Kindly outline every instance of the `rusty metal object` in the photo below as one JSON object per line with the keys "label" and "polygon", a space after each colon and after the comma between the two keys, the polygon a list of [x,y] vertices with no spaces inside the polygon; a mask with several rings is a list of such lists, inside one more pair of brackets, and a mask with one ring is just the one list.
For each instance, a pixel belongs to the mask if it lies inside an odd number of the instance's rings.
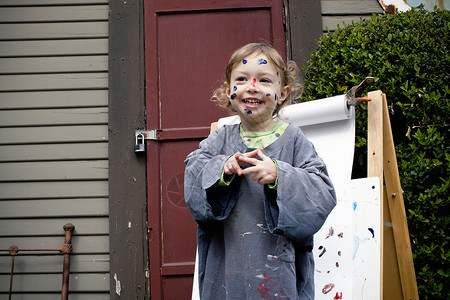
{"label": "rusty metal object", "polygon": [[[65,231],[65,241],[63,246],[59,249],[20,249],[21,252],[27,252],[31,251],[46,252],[53,251],[62,253],[64,255],[63,264],[63,272],[62,285],[61,300],[68,300],[69,283],[70,269],[70,256],[73,250],[72,243],[72,233],[76,227],[72,224],[68,223],[63,226],[63,228]],[[12,296],[12,287],[13,283],[14,271],[15,258],[19,252],[19,248],[17,245],[13,245],[6,249],[0,249],[0,252],[9,252],[9,254],[12,258],[10,279],[9,296],[9,300],[11,300]]]}
{"label": "rusty metal object", "polygon": [[374,78],[372,77],[366,77],[359,85],[355,86],[354,86],[348,91],[346,95],[347,101],[347,105],[350,106],[357,106],[364,101],[370,101],[370,98],[362,97],[361,96],[363,91],[370,85],[374,82]]}
{"label": "rusty metal object", "polygon": [[67,300],[68,298],[69,285],[70,267],[70,256],[72,252],[72,233],[75,228],[74,224],[68,223],[63,226],[63,227],[65,231],[65,242],[63,246],[60,250],[60,252],[64,254],[63,267],[62,291],[61,298],[63,300]]}
{"label": "rusty metal object", "polygon": [[18,246],[14,245],[11,245],[8,250],[12,258],[11,269],[10,281],[9,292],[9,300],[11,300],[12,294],[12,289],[14,270],[15,256],[18,254],[19,250]]}

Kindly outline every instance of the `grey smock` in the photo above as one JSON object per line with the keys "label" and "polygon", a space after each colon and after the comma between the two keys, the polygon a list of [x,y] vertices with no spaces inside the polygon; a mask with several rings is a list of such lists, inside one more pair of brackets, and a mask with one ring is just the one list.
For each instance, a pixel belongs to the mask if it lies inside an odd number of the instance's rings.
{"label": "grey smock", "polygon": [[[188,155],[186,159],[185,182],[185,201],[198,225],[199,287],[201,299],[213,300],[232,299],[314,299],[314,264],[312,251],[314,234],[320,229],[328,215],[336,204],[335,192],[324,163],[318,156],[312,144],[304,135],[300,128],[290,124],[282,135],[274,142],[263,149],[263,153],[275,161],[278,168],[278,181],[276,189],[271,189],[266,185],[259,184],[251,179],[252,174],[240,176],[236,175],[229,186],[218,186],[214,184],[221,178],[225,161],[236,152],[244,153],[255,149],[245,147],[239,134],[239,124],[221,127],[200,143],[199,148]],[[242,168],[251,166],[245,163]]]}

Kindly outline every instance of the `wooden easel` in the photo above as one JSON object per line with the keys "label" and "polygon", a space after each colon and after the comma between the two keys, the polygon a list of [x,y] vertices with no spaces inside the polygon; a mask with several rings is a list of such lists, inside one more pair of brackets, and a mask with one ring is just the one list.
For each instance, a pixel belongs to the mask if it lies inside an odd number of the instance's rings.
{"label": "wooden easel", "polygon": [[395,150],[388,111],[386,95],[379,91],[368,92],[368,97],[372,99],[368,104],[368,177],[380,177],[381,194],[383,198],[381,210],[382,216],[381,222],[383,246],[381,250],[381,293],[384,300],[397,299],[419,299],[407,222],[403,196],[401,187]]}

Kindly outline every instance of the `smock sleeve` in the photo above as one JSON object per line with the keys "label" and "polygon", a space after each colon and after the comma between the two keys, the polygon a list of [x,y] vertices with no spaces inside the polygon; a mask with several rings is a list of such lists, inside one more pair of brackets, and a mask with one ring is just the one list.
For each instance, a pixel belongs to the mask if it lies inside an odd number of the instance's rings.
{"label": "smock sleeve", "polygon": [[221,186],[215,185],[220,179],[222,175],[225,162],[231,154],[227,154],[220,150],[220,145],[224,143],[224,136],[215,132],[200,143],[199,148],[188,155],[185,161],[186,166],[185,170],[184,187],[185,201],[194,219],[199,223],[204,223],[213,220],[222,220],[226,219],[236,202],[240,182],[240,178],[235,178],[229,185]]}
{"label": "smock sleeve", "polygon": [[293,158],[289,157],[282,157],[276,161],[278,168],[278,184],[276,190],[272,190],[265,186],[265,210],[266,220],[269,229],[272,233],[281,234],[296,242],[304,244],[310,242],[313,235],[321,228],[327,217],[336,204],[336,195],[331,181],[329,177],[324,163],[317,154],[312,144],[301,133],[292,145]]}

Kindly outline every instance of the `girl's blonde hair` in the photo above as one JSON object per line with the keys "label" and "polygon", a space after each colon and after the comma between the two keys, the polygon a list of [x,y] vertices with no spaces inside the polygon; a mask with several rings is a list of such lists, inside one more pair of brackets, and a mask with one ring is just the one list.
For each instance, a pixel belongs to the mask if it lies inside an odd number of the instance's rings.
{"label": "girl's blonde hair", "polygon": [[293,99],[300,97],[302,90],[302,86],[299,81],[297,76],[298,70],[297,64],[293,61],[288,61],[286,64],[283,59],[276,49],[270,45],[265,43],[250,43],[236,50],[232,55],[229,61],[226,69],[224,73],[224,81],[221,87],[217,88],[214,92],[210,100],[214,102],[219,106],[227,109],[232,112],[236,112],[231,105],[230,100],[227,94],[227,91],[230,86],[231,77],[231,73],[234,67],[244,59],[254,53],[258,53],[259,52],[265,55],[274,65],[280,71],[281,79],[281,87],[289,86],[290,90],[289,94],[283,103],[277,106],[272,116],[278,116],[279,111],[284,107],[292,103]]}

